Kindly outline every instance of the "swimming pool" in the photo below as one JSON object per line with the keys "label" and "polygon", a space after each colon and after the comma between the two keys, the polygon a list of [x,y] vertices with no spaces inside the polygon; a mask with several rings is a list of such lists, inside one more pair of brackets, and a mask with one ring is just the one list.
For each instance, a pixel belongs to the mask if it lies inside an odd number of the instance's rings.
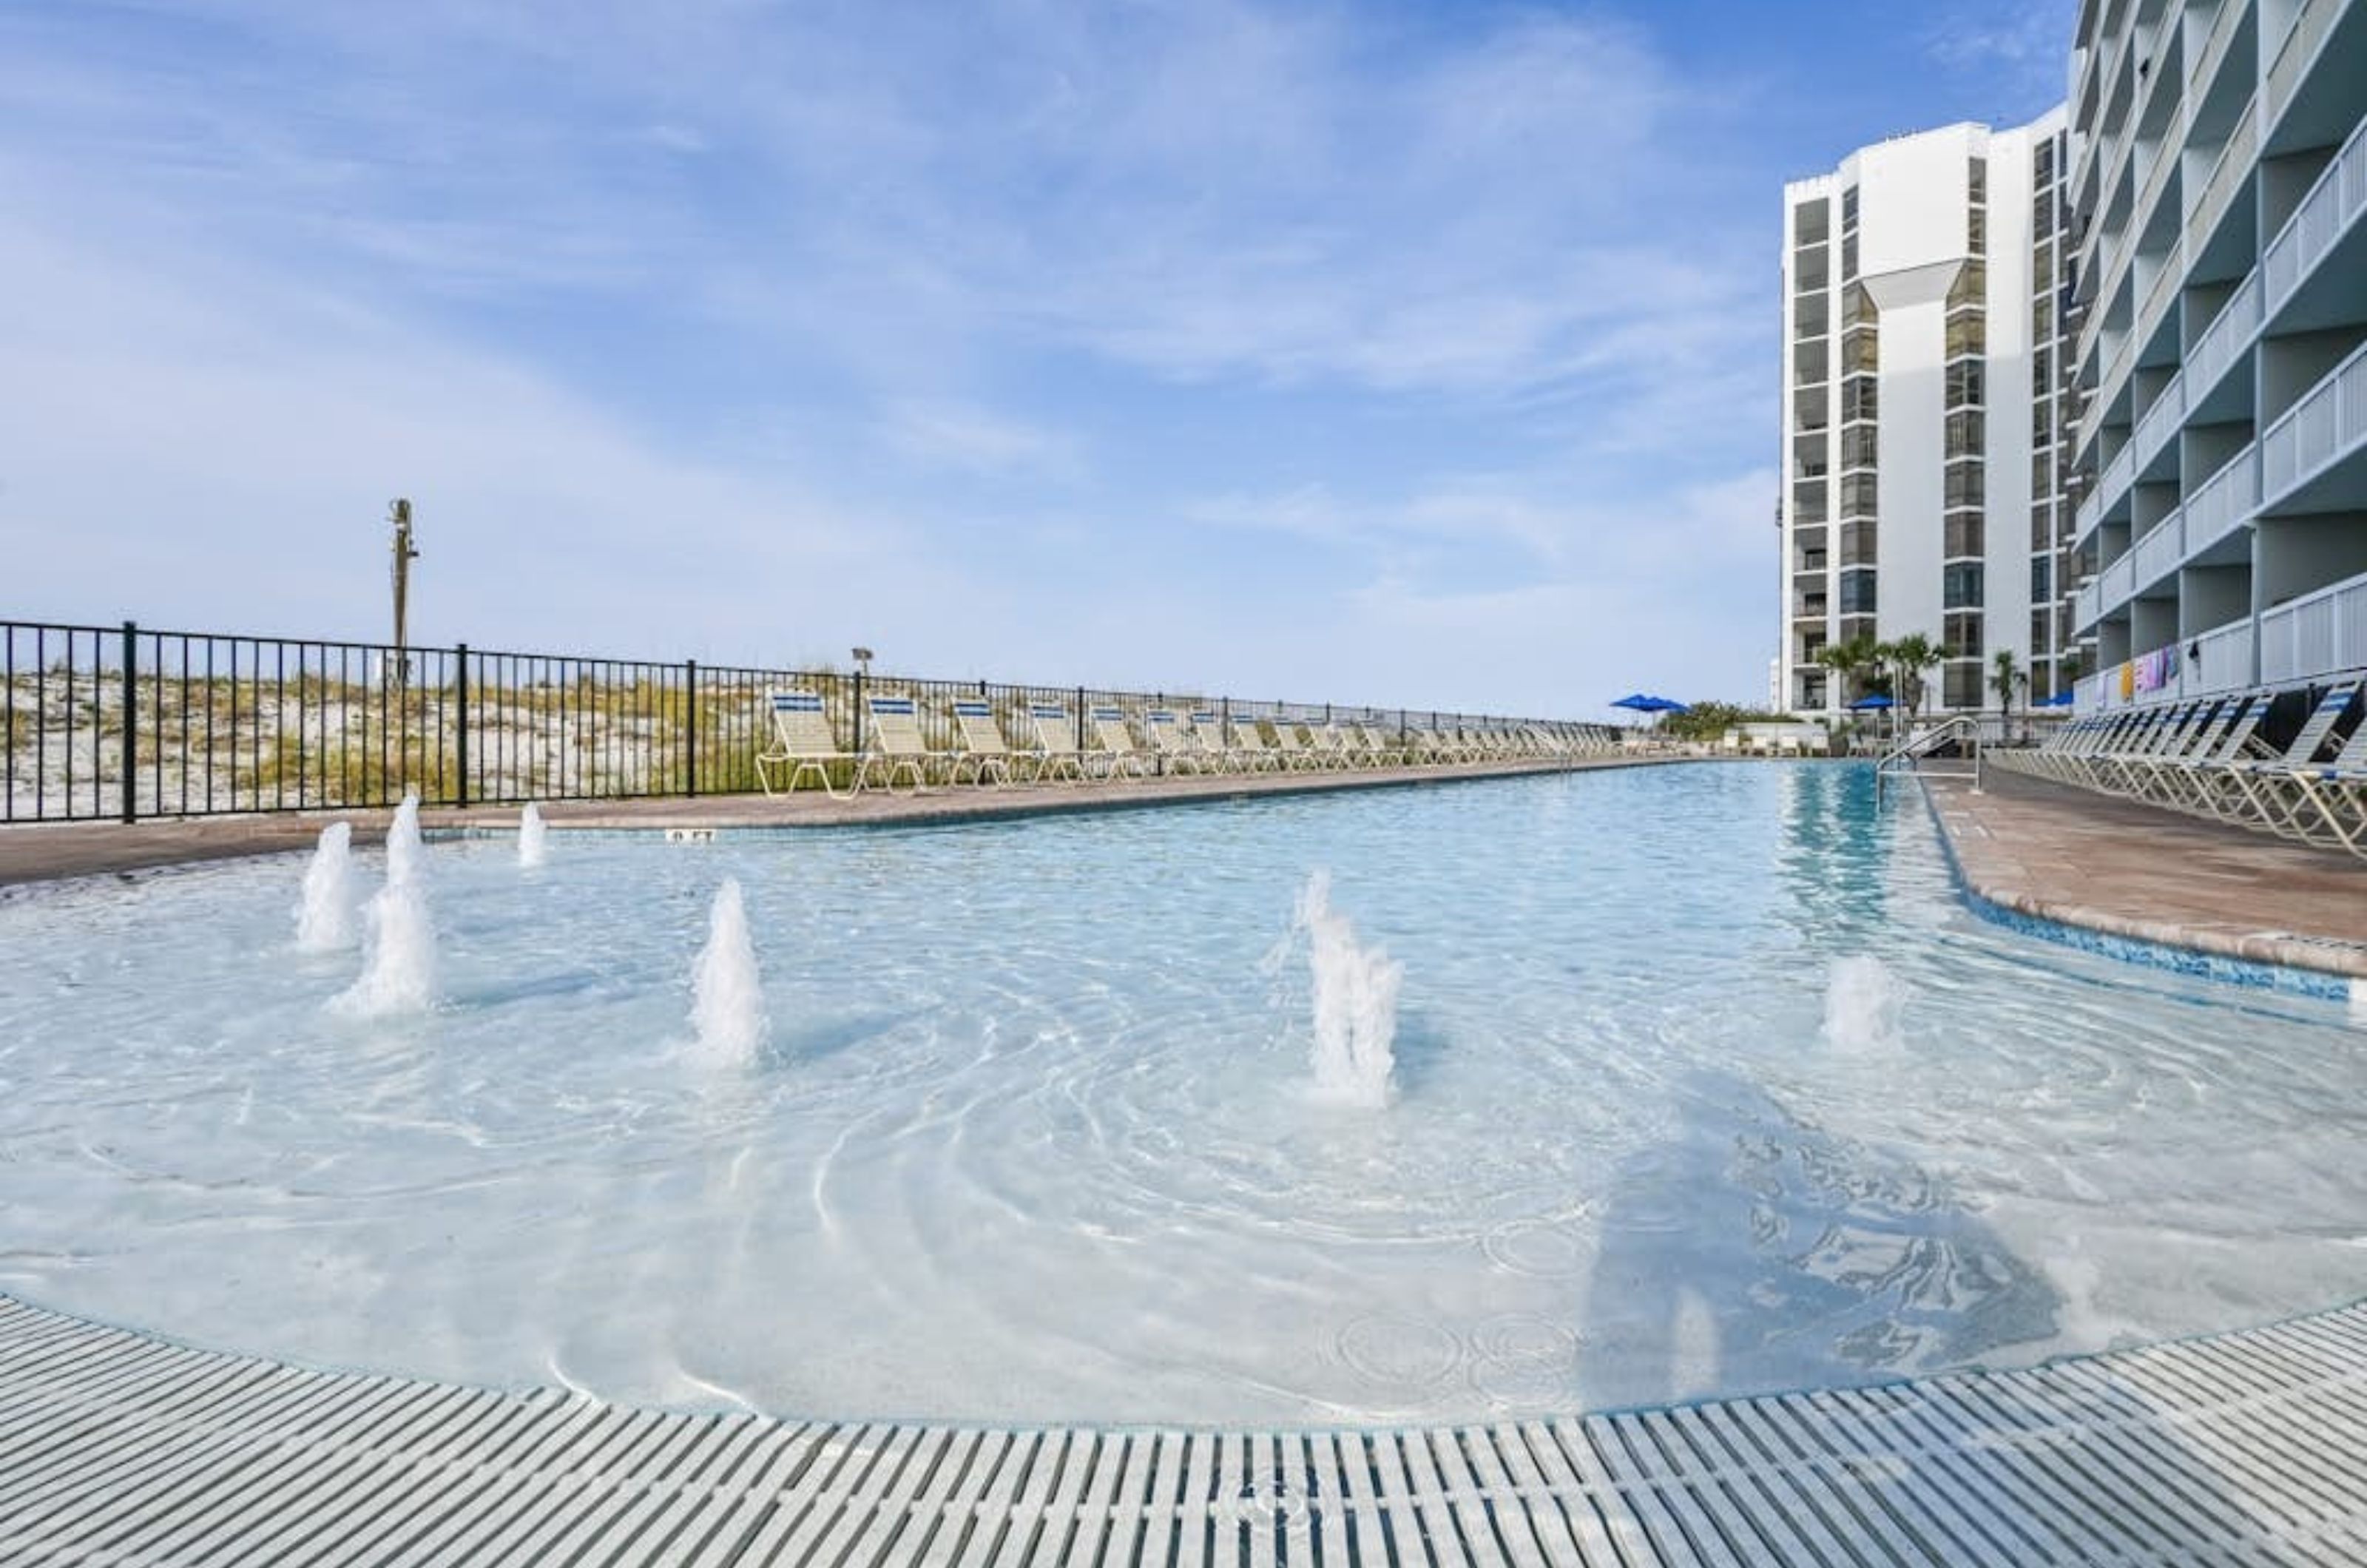
{"label": "swimming pool", "polygon": [[[742,835],[697,845],[561,834],[530,871],[498,840],[433,845],[425,860],[440,1001],[425,1015],[367,1019],[330,1007],[359,968],[354,953],[297,953],[289,938],[301,863],[280,858],[48,889],[0,901],[0,1286],[42,1304],[289,1359],[500,1384],[563,1382],[630,1402],[847,1416],[1210,1424],[1449,1421],[1889,1377],[2242,1325],[2357,1296],[2367,1278],[2367,1177],[2355,1158],[2367,1064],[2343,1009],[2122,965],[1980,920],[1956,897],[1920,801],[1877,803],[1863,768],[1704,765],[942,828]],[[1291,911],[1319,867],[1336,909],[1400,969],[1387,1102],[1360,1106],[1314,1092],[1308,944]],[[742,886],[771,1028],[753,1065],[716,1067],[689,1048],[689,967],[725,877]]]}

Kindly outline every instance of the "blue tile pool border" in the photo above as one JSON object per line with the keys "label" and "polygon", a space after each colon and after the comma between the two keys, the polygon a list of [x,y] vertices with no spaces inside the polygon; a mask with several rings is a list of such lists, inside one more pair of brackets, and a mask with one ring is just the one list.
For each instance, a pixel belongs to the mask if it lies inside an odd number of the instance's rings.
{"label": "blue tile pool border", "polygon": [[1953,884],[1967,908],[1980,919],[2017,933],[2130,964],[2247,988],[2343,1003],[2353,999],[2356,982],[2344,975],[2222,953],[2101,930],[2015,908],[1986,895],[1970,878],[1959,859],[1955,843],[1927,782],[1921,794]]}

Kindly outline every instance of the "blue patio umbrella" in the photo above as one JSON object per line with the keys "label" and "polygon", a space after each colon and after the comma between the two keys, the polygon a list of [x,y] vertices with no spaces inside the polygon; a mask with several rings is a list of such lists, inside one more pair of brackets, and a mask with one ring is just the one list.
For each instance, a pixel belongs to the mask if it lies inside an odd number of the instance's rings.
{"label": "blue patio umbrella", "polygon": [[1874,694],[1861,698],[1850,705],[1852,709],[1862,711],[1888,709],[1896,705],[1891,696],[1880,694]]}
{"label": "blue patio umbrella", "polygon": [[1653,705],[1658,699],[1640,693],[1632,693],[1607,705],[1615,708],[1628,709],[1639,712],[1655,711]]}
{"label": "blue patio umbrella", "polygon": [[2074,693],[2065,689],[2039,701],[2035,705],[2050,707],[2070,706],[2074,700]]}
{"label": "blue patio umbrella", "polygon": [[1648,711],[1659,713],[1682,713],[1690,711],[1689,705],[1681,702],[1655,695],[1648,699],[1649,705]]}

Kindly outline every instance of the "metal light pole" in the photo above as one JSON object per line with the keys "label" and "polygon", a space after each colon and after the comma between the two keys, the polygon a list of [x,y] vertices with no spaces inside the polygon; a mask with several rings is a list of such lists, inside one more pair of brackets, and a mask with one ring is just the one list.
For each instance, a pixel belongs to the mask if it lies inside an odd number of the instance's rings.
{"label": "metal light pole", "polygon": [[407,603],[410,563],[420,557],[415,547],[411,502],[399,497],[391,503],[390,521],[393,528],[391,569],[393,615],[393,679],[398,685],[407,684]]}

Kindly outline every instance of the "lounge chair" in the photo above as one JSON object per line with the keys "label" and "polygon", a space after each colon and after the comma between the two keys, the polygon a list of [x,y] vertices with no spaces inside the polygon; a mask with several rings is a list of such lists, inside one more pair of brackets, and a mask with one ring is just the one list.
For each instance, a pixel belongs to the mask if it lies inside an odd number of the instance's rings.
{"label": "lounge chair", "polygon": [[1029,703],[1026,712],[1034,744],[1018,754],[1021,760],[1030,764],[1029,782],[1057,780],[1064,772],[1072,782],[1082,782],[1085,776],[1081,751],[1075,743],[1075,728],[1069,710],[1058,703]]}
{"label": "lounge chair", "polygon": [[967,770],[973,784],[1002,785],[1012,781],[1011,752],[991,702],[983,698],[960,698],[952,705],[960,743],[951,767],[950,782],[960,784]]}
{"label": "lounge chair", "polygon": [[1161,769],[1174,773],[1203,772],[1203,761],[1193,752],[1176,711],[1166,708],[1151,708],[1142,715],[1145,734],[1150,750]]}
{"label": "lounge chair", "polygon": [[[768,703],[774,736],[773,747],[757,752],[754,761],[761,786],[768,796],[793,793],[810,776],[833,799],[849,799],[863,786],[859,757],[840,748],[821,694],[807,690],[790,690],[769,693]],[[851,786],[842,794],[832,782],[832,772],[843,764],[852,775]],[[786,768],[786,778],[776,784],[774,773]]]}
{"label": "lounge chair", "polygon": [[2282,755],[2273,760],[2240,761],[2231,764],[2227,773],[2236,787],[2232,792],[2224,788],[2212,798],[2216,814],[2228,820],[2250,819],[2287,836],[2303,836],[2295,818],[2311,805],[2311,796],[2297,785],[2315,767],[2359,689],[2356,682],[2333,686],[2319,699]]}
{"label": "lounge chair", "polygon": [[865,702],[869,719],[866,746],[858,773],[859,782],[875,782],[892,795],[899,779],[909,779],[915,794],[928,787],[933,773],[950,766],[953,754],[930,749],[920,727],[917,702],[910,695],[887,695],[866,694]]}
{"label": "lounge chair", "polygon": [[1099,750],[1085,753],[1089,772],[1097,770],[1098,777],[1106,780],[1126,774],[1137,777],[1146,776],[1150,771],[1150,757],[1138,747],[1123,709],[1114,704],[1094,705],[1089,710],[1093,738],[1099,742]]}
{"label": "lounge chair", "polygon": [[2293,795],[2292,807],[2282,819],[2285,835],[2322,847],[2339,847],[2367,859],[2367,716],[2363,716],[2329,762],[2293,772],[2283,781]]}
{"label": "lounge chair", "polygon": [[1231,717],[1232,740],[1228,751],[1234,766],[1243,773],[1282,771],[1288,766],[1287,760],[1278,748],[1266,740],[1261,721],[1257,717],[1236,715]]}
{"label": "lounge chair", "polygon": [[1184,736],[1202,769],[1208,772],[1232,772],[1238,765],[1237,753],[1225,742],[1221,717],[1215,710],[1195,709],[1184,713],[1181,723]]}
{"label": "lounge chair", "polygon": [[1323,767],[1323,759],[1303,739],[1297,723],[1278,716],[1272,722],[1275,750],[1279,755],[1283,768],[1287,771],[1310,771]]}

